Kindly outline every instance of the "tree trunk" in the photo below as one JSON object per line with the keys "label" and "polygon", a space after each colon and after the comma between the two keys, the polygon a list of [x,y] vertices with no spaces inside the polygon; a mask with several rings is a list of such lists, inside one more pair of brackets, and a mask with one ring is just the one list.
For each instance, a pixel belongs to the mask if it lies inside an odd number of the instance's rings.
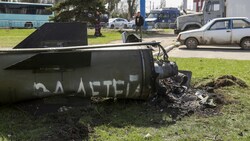
{"label": "tree trunk", "polygon": [[128,6],[128,18],[129,20],[133,18],[134,12],[133,14],[136,0],[127,0]]}

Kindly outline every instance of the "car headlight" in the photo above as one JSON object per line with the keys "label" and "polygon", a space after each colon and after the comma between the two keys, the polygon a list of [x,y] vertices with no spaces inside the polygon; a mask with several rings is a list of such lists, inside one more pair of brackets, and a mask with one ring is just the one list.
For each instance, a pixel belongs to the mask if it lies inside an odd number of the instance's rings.
{"label": "car headlight", "polygon": [[181,37],[181,34],[178,34],[177,39],[177,41],[180,41]]}

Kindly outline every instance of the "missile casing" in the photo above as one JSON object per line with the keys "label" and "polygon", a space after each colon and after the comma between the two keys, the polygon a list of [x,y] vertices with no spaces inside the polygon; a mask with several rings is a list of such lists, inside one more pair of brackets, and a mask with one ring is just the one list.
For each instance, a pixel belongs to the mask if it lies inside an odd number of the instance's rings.
{"label": "missile casing", "polygon": [[34,49],[20,49],[0,50],[0,103],[10,103],[25,100],[45,97],[59,95],[74,95],[86,97],[98,96],[103,97],[125,98],[138,99],[147,99],[152,94],[153,90],[155,77],[154,62],[151,49],[146,45],[129,45],[125,47],[114,47],[107,45],[100,48],[70,48],[66,49],[58,48]]}

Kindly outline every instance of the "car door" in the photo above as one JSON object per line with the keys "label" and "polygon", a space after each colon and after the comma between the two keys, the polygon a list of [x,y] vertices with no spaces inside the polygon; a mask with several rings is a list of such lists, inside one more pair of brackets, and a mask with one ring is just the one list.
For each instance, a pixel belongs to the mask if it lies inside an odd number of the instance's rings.
{"label": "car door", "polygon": [[209,45],[226,44],[230,44],[231,42],[231,34],[232,36],[231,24],[230,20],[216,20],[218,21],[214,21],[214,22],[208,29],[204,31],[204,43]]}
{"label": "car door", "polygon": [[249,37],[250,35],[250,24],[247,20],[243,19],[233,19],[232,22],[232,43],[236,44],[240,44],[241,39],[244,37]]}
{"label": "car door", "polygon": [[119,28],[123,27],[123,19],[118,19],[118,26]]}
{"label": "car door", "polygon": [[124,26],[126,23],[127,22],[123,19],[121,19],[121,23],[120,27],[124,27]]}
{"label": "car door", "polygon": [[116,19],[114,22],[115,28],[119,28],[120,24],[120,19]]}

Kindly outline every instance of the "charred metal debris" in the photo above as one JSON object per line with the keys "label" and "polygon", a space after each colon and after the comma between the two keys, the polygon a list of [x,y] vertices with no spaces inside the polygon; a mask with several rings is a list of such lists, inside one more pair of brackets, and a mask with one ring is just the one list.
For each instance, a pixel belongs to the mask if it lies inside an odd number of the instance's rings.
{"label": "charred metal debris", "polygon": [[[161,111],[168,111],[172,117],[173,121],[180,120],[182,117],[192,115],[190,114],[198,113],[199,115],[206,116],[219,115],[221,107],[225,104],[230,103],[223,95],[215,93],[215,90],[222,87],[235,86],[244,87],[242,88],[248,87],[246,83],[243,80],[239,79],[232,75],[227,75],[219,77],[216,79],[199,83],[193,87],[190,86],[191,77],[193,72],[187,71],[178,71],[178,74],[171,76],[163,76],[159,73],[158,79],[156,80],[157,88],[157,92],[152,98],[150,103],[161,108]],[[164,62],[168,62],[168,58],[167,53],[165,49],[159,45],[159,52],[157,57],[157,65],[164,66]],[[160,57],[161,51],[163,52],[163,56]],[[162,60],[158,58],[164,58]],[[167,67],[162,67],[167,69],[168,71]],[[156,71],[157,73],[157,66]]]}

